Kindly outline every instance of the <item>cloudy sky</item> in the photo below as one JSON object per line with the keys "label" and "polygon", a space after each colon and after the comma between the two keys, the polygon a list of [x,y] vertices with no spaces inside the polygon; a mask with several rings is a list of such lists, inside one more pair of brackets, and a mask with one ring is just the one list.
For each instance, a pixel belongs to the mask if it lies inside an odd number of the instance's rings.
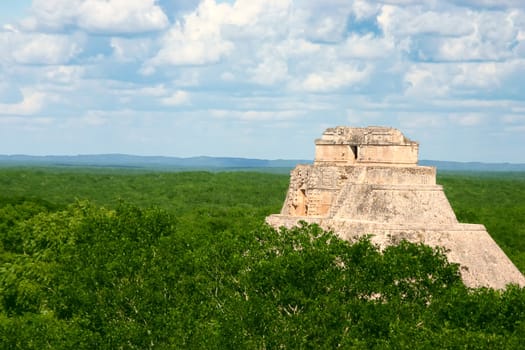
{"label": "cloudy sky", "polygon": [[407,136],[420,142],[420,159],[525,163],[525,0],[516,0],[158,0],[0,0],[0,154],[87,154],[116,153],[176,156],[232,156],[273,159],[279,158],[312,159],[315,140],[326,127],[341,125],[359,126],[382,125],[400,128]]}

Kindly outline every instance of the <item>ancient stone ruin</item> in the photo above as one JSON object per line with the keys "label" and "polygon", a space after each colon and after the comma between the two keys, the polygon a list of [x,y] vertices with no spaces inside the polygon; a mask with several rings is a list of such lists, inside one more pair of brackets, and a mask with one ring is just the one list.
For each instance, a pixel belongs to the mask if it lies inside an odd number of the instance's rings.
{"label": "ancient stone ruin", "polygon": [[397,129],[382,127],[352,128],[347,127],[328,128],[315,143],[315,159],[313,165],[299,165],[292,171],[289,188],[281,213],[267,217],[267,222],[277,228],[282,226],[289,227],[296,225],[301,221],[318,224],[325,229],[332,231],[344,239],[354,240],[360,236],[370,234],[372,242],[382,247],[396,243],[404,239],[413,242],[420,242],[432,246],[440,246],[446,249],[449,261],[459,264],[462,277],[466,285],[472,287],[484,286],[501,289],[511,282],[525,287],[525,278],[489,235],[483,225],[459,223],[440,185],[436,185],[436,171],[434,167],[418,166],[418,143],[407,138]]}

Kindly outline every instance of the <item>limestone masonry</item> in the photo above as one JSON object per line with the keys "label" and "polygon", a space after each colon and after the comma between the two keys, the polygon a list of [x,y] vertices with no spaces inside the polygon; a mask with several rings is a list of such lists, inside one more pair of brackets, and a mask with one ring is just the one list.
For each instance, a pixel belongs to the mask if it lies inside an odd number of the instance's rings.
{"label": "limestone masonry", "polygon": [[347,127],[328,128],[315,143],[315,160],[313,165],[298,165],[291,173],[290,185],[281,213],[267,217],[267,222],[274,227],[291,227],[302,221],[318,224],[326,230],[331,230],[344,239],[353,240],[363,235],[372,234],[372,242],[384,247],[404,240],[445,247],[449,261],[460,264],[461,275],[467,286],[476,287],[483,286],[502,289],[511,282],[525,287],[525,278],[488,234],[484,226],[475,224],[459,224],[441,186],[436,184],[436,171],[434,167],[418,166],[418,143],[407,138],[397,129],[382,127],[352,128]]}

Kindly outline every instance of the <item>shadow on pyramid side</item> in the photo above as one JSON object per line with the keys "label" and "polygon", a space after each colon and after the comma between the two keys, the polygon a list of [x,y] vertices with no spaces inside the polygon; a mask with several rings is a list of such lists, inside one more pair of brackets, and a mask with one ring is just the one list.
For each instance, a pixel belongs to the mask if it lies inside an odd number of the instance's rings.
{"label": "shadow on pyramid side", "polygon": [[383,248],[403,240],[445,248],[449,261],[458,263],[463,281],[468,287],[486,287],[502,289],[511,282],[525,287],[525,278],[490,236],[483,225],[459,223],[444,193],[442,186],[436,184],[436,171],[434,167],[418,166],[418,143],[407,138],[397,129],[381,127],[353,128],[347,127],[328,128],[315,143],[316,149],[314,165],[299,165],[291,172],[290,185],[280,214],[271,215],[266,218],[267,223],[276,228],[297,226],[301,221],[318,224],[326,230],[331,230],[343,239],[353,241],[364,235],[372,234],[371,241]]}

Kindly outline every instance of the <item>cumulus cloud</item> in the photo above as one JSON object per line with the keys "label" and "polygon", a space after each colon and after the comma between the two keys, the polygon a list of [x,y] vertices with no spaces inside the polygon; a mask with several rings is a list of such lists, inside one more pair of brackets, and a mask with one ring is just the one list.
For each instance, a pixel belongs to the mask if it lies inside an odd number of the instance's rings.
{"label": "cumulus cloud", "polygon": [[468,20],[471,14],[467,9],[463,10],[457,9],[453,12],[443,11],[438,12],[425,9],[421,7],[402,7],[390,5],[383,5],[380,12],[377,17],[377,21],[386,36],[396,38],[413,35],[428,35],[455,36],[461,36],[470,34],[475,30],[474,23]]}
{"label": "cumulus cloud", "polygon": [[41,28],[51,30],[63,30],[69,27],[76,27],[91,32],[108,34],[109,33],[141,33],[161,30],[167,27],[169,22],[161,7],[157,5],[155,0],[34,0],[32,7],[32,16],[21,22],[24,28],[35,30]]}
{"label": "cumulus cloud", "polygon": [[390,5],[383,5],[377,19],[385,37],[397,42],[404,39],[409,39],[411,43],[410,48],[412,55],[422,61],[459,61],[500,60],[516,57],[519,45],[524,16],[521,10],[510,10],[475,11],[467,8],[452,8],[448,10],[431,10],[421,6],[402,7]]}
{"label": "cumulus cloud", "polygon": [[348,18],[352,10],[352,1],[328,0],[322,2],[316,1],[304,1],[299,5],[293,4],[293,15],[292,24],[290,28],[292,32],[312,41],[331,43],[337,43],[343,39],[346,29]]}
{"label": "cumulus cloud", "polygon": [[144,73],[152,73],[155,66],[170,65],[201,65],[217,63],[222,59],[229,56],[234,50],[235,46],[234,39],[240,40],[257,36],[261,38],[271,36],[279,26],[279,19],[287,13],[288,1],[277,0],[265,1],[237,0],[234,4],[224,3],[218,3],[214,0],[203,0],[195,11],[184,16],[182,20],[176,22],[162,38],[162,47],[152,59],[145,64]]}
{"label": "cumulus cloud", "polygon": [[508,18],[508,14],[503,12],[494,12],[489,14],[484,13],[469,16],[476,29],[471,34],[459,37],[442,39],[437,42],[437,50],[434,54],[436,59],[445,60],[461,61],[470,60],[499,60],[514,57],[513,51],[509,49],[515,45],[520,33],[519,28]]}
{"label": "cumulus cloud", "polygon": [[153,59],[149,62],[151,66],[162,65],[195,65],[213,63],[233,50],[233,43],[222,38],[220,26],[230,8],[229,4],[216,4],[213,0],[209,1],[208,0],[203,2],[195,12],[184,17],[184,23],[178,22],[164,35],[162,42],[162,47]]}
{"label": "cumulus cloud", "polygon": [[62,64],[67,63],[82,51],[81,46],[79,42],[83,40],[81,36],[74,37],[65,35],[34,33],[8,32],[0,32],[0,51],[3,57],[0,60],[8,61],[12,61],[19,64],[40,64],[45,65]]}
{"label": "cumulus cloud", "polygon": [[168,19],[160,7],[155,4],[155,0],[88,0],[83,2],[79,10],[78,24],[89,31],[100,32],[134,33],[139,32],[157,31],[165,28],[168,24]]}
{"label": "cumulus cloud", "polygon": [[21,24],[24,29],[35,30],[45,29],[48,30],[62,30],[68,27],[74,26],[76,18],[78,14],[80,6],[82,6],[83,0],[33,0],[31,8],[31,14],[33,15],[22,20]]}

